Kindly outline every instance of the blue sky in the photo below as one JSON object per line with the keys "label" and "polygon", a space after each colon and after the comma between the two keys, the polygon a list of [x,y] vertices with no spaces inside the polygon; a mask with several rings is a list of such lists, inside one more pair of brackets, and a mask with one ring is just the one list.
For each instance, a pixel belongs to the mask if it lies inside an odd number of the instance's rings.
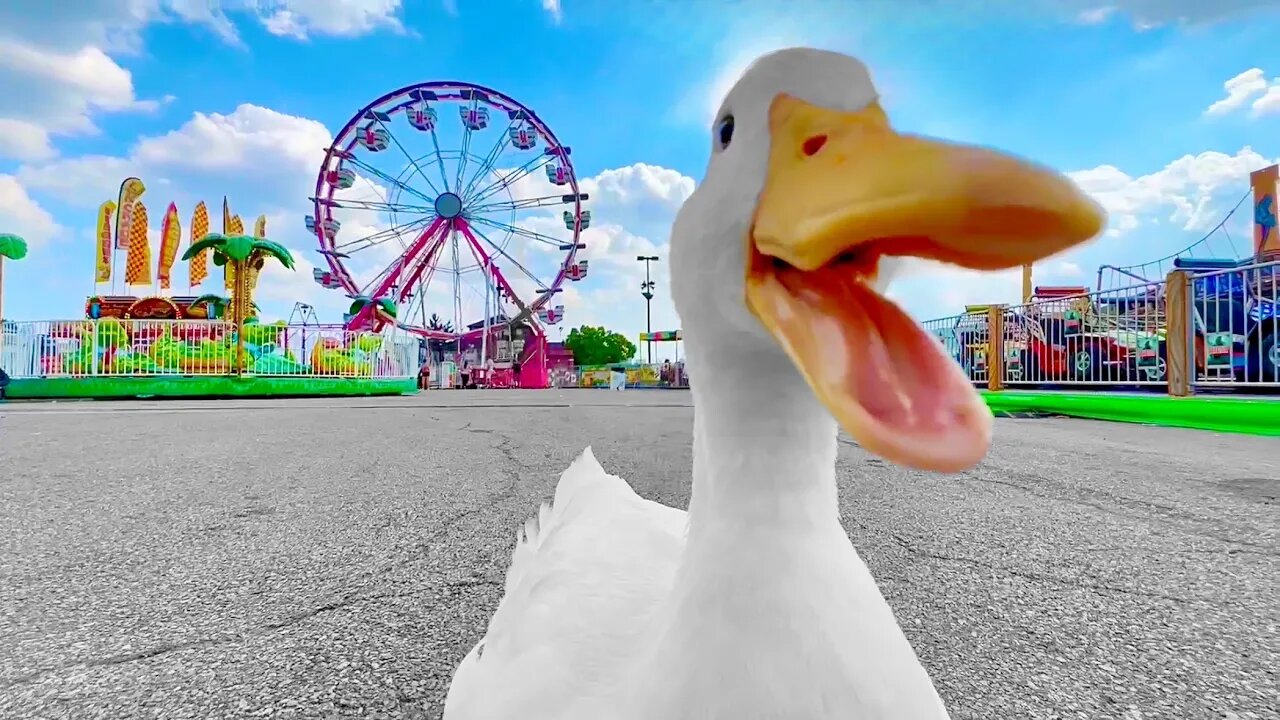
{"label": "blue sky", "polygon": [[[337,320],[345,299],[311,281],[311,263],[322,263],[302,225],[325,146],[356,110],[383,93],[418,81],[461,80],[498,89],[533,109],[572,150],[576,171],[592,195],[593,227],[585,234],[592,273],[560,296],[568,311],[565,326],[601,322],[632,335],[644,326],[637,253],[664,255],[669,221],[706,166],[709,112],[748,61],[765,50],[811,44],[856,54],[872,68],[891,118],[902,129],[997,146],[1069,171],[1110,209],[1113,224],[1106,238],[1036,269],[1040,283],[1092,285],[1098,265],[1141,263],[1185,246],[1213,227],[1247,189],[1247,173],[1280,157],[1279,3],[1269,1],[1043,0],[1036,2],[956,2],[944,13],[932,2],[796,2],[711,1],[614,3],[536,0],[225,0],[219,2],[79,0],[56,12],[43,0],[17,0],[0,9],[0,230],[26,233],[33,245],[30,259],[6,268],[5,314],[14,320],[77,316],[91,291],[94,211],[129,173],[143,178],[154,226],[168,201],[177,201],[185,222],[196,199],[216,205],[225,193],[245,221],[267,214],[270,234],[298,252],[300,272],[267,274],[259,291],[267,316],[287,316],[294,299],[314,303],[325,320]],[[918,318],[947,314],[967,302],[1014,300],[1016,273],[986,276],[930,267],[903,279],[892,292]],[[678,325],[659,267],[654,329]],[[1240,253],[1248,245],[1245,212],[1226,225]],[[1217,255],[1232,253],[1220,232]]]}

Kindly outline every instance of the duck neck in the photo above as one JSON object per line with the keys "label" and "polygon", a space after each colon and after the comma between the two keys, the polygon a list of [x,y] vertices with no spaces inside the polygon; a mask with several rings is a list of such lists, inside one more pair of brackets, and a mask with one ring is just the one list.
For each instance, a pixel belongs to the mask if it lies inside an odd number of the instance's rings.
{"label": "duck neck", "polygon": [[699,357],[691,347],[690,361],[694,404],[693,488],[689,512],[691,550],[703,538],[784,531],[800,532],[839,524],[834,470],[837,443],[835,421],[818,402],[798,372],[781,353],[741,353],[728,362]]}

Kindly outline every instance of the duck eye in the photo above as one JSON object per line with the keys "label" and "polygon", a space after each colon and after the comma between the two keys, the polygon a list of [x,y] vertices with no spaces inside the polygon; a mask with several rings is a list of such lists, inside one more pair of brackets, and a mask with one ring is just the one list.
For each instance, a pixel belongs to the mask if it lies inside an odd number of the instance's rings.
{"label": "duck eye", "polygon": [[728,147],[732,139],[734,128],[734,117],[731,115],[727,115],[717,122],[715,129],[715,135],[722,150]]}

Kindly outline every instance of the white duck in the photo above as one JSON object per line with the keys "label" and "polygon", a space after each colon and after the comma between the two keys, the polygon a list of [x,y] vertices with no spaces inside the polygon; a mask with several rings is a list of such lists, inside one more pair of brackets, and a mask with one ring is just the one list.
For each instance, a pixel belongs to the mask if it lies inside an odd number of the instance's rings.
{"label": "white duck", "polygon": [[947,711],[838,519],[835,473],[837,421],[865,448],[902,465],[950,473],[980,461],[989,445],[992,416],[937,342],[883,296],[882,256],[919,256],[984,270],[1013,267],[1056,253],[1096,235],[1103,223],[1102,211],[1062,175],[992,151],[898,134],[889,126],[866,68],[850,56],[793,48],[757,59],[728,94],[712,131],[712,156],[703,182],[680,210],[671,237],[671,290],[684,325],[695,412],[692,499],[687,513],[640,498],[622,479],[606,474],[588,449],[562,476],[552,504],[530,520],[514,552],[503,598],[484,637],[458,666],[446,701],[445,720],[748,720],[752,719],[939,720]]}

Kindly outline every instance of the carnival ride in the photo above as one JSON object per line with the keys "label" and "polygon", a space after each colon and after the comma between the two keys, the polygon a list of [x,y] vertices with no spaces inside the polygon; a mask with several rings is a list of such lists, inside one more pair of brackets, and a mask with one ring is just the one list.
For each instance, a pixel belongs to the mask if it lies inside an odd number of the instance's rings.
{"label": "carnival ride", "polygon": [[[1275,185],[1280,169],[1273,165],[1251,174],[1252,187],[1212,230],[1179,251],[1157,259],[1128,266],[1102,265],[1097,272],[1097,288],[1091,292],[1085,287],[1033,287],[1024,272],[1024,302],[1002,313],[1005,378],[1018,383],[1081,381],[1125,383],[1132,380],[1159,383],[1165,381],[1167,370],[1166,274],[1177,269],[1188,273],[1192,345],[1189,359],[1200,381],[1280,383],[1280,312],[1276,311],[1280,285],[1280,239],[1276,235]],[[976,382],[987,381],[991,305],[971,305],[941,333],[955,358]],[[1241,252],[1227,227],[1252,194],[1254,211],[1252,253]]]}
{"label": "carnival ride", "polygon": [[337,134],[319,169],[305,226],[314,236],[328,269],[316,268],[313,279],[322,286],[365,301],[344,318],[349,331],[376,330],[391,323],[426,340],[439,362],[449,350],[455,363],[481,368],[493,364],[492,384],[511,384],[513,367],[519,364],[521,387],[548,386],[546,326],[559,323],[564,309],[553,301],[566,282],[582,281],[589,271],[581,235],[592,221],[571,160],[571,151],[532,110],[501,92],[465,82],[421,82],[389,92],[357,111]]}
{"label": "carnival ride", "polygon": [[[210,235],[207,209],[203,201],[194,208],[184,261],[188,264],[188,294],[172,296],[173,270],[183,235],[176,205],[170,202],[164,216],[154,275],[147,209],[141,199],[146,187],[138,178],[127,178],[121,185],[119,202],[108,201],[99,208],[94,294],[85,301],[85,320],[35,323],[22,339],[25,346],[16,350],[29,375],[45,378],[172,376],[208,378],[219,375],[235,375],[373,378],[383,369],[385,336],[371,331],[350,333],[340,329],[260,322],[253,296],[261,270],[270,256],[291,269],[293,260],[285,248],[266,239],[266,218],[258,217],[252,237],[244,235],[244,224],[223,199],[223,233]],[[195,295],[195,290],[208,279],[210,260],[225,271],[219,282],[231,296],[214,293]],[[124,272],[116,272],[116,255],[124,250]],[[8,334],[16,341],[20,334],[16,324]],[[242,305],[236,305],[236,294],[242,295]]]}

